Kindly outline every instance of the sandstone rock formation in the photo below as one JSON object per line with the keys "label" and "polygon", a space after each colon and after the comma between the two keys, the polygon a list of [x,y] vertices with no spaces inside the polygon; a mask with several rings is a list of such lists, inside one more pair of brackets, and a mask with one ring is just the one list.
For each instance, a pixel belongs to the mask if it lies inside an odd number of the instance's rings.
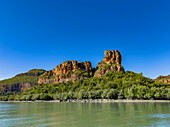
{"label": "sandstone rock formation", "polygon": [[120,52],[116,50],[114,51],[106,50],[104,53],[105,55],[102,61],[98,63],[96,67],[96,71],[94,76],[98,78],[101,78],[104,74],[109,72],[110,71],[115,71],[122,72],[120,71],[124,72],[124,68],[122,67],[121,62],[122,58]]}
{"label": "sandstone rock formation", "polygon": [[124,72],[124,68],[122,67],[121,62],[122,58],[120,52],[116,50],[117,51],[113,51],[107,50],[104,53],[105,55],[103,59],[100,63],[98,63],[95,69],[92,69],[91,62],[87,61],[83,62],[71,61],[66,61],[56,66],[56,68],[52,70],[47,71],[40,69],[35,69],[31,70],[26,73],[21,73],[10,79],[0,81],[0,91],[6,91],[4,92],[11,91],[22,91],[25,89],[29,89],[33,86],[38,84],[42,84],[59,83],[69,81],[74,82],[78,80],[79,79],[86,79],[89,77],[96,76],[94,77],[100,78],[106,73],[110,72],[108,71],[113,71]]}
{"label": "sandstone rock formation", "polygon": [[53,70],[48,71],[43,74],[41,78],[39,78],[38,84],[44,84],[64,82],[69,81],[74,82],[79,79],[84,79],[88,77],[92,72],[91,62],[87,61],[83,62],[71,61],[66,61],[62,63],[56,66],[57,67]]}
{"label": "sandstone rock formation", "polygon": [[170,75],[166,76],[163,76],[161,75],[154,80],[164,83],[169,83],[170,85]]}
{"label": "sandstone rock formation", "polygon": [[87,61],[79,63],[76,61],[66,61],[61,64],[57,65],[57,67],[53,70],[52,71],[53,75],[57,75],[66,74],[70,71],[74,72],[78,71],[78,69],[86,70],[88,73],[92,72],[91,62],[88,61],[87,63]]}
{"label": "sandstone rock formation", "polygon": [[114,51],[107,50],[106,49],[104,53],[105,55],[103,59],[100,63],[98,63],[97,67],[101,66],[99,65],[102,64],[121,64],[122,57],[121,56],[120,52],[116,50],[115,51],[113,50]]}

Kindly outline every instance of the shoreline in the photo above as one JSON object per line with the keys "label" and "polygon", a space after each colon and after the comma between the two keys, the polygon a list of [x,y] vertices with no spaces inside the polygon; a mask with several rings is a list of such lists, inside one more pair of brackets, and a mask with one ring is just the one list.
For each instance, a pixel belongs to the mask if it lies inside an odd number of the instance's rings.
{"label": "shoreline", "polygon": [[75,99],[76,100],[72,99],[67,99],[69,100],[48,100],[50,101],[46,100],[42,100],[28,101],[0,101],[1,102],[37,102],[35,103],[40,102],[47,102],[60,103],[64,102],[65,103],[107,103],[122,102],[131,102],[129,103],[136,102],[149,102],[147,103],[154,102],[163,102],[170,103],[170,100],[134,100],[120,99],[114,100],[116,99],[81,99],[83,100]]}

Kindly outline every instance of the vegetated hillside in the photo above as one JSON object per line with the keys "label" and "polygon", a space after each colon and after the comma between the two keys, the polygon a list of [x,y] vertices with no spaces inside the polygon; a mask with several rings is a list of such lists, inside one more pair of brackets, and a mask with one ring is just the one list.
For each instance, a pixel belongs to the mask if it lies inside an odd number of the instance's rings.
{"label": "vegetated hillside", "polygon": [[66,61],[62,63],[58,65],[57,65],[55,69],[48,71],[47,71],[39,78],[38,83],[39,84],[46,84],[62,82],[70,81],[74,82],[79,79],[85,79],[90,76],[92,76],[93,71],[91,66],[91,62],[87,61],[83,62],[73,61]]}
{"label": "vegetated hillside", "polygon": [[3,99],[10,100],[52,100],[59,99],[57,100],[76,99],[170,99],[170,85],[165,83],[157,82],[151,79],[145,77],[140,74],[135,73],[130,71],[124,72],[119,72],[111,71],[107,73],[101,78],[93,77],[86,79],[82,79],[78,80],[74,83],[70,81],[61,83],[43,84],[37,85],[33,87],[29,90],[25,90],[25,91],[18,95],[13,95],[6,97],[1,97],[2,101]]}
{"label": "vegetated hillside", "polygon": [[165,83],[169,83],[170,85],[170,75],[166,76],[161,76],[161,75],[154,80]]}
{"label": "vegetated hillside", "polygon": [[101,78],[104,74],[114,70],[115,71],[122,72],[120,71],[124,72],[124,69],[122,65],[121,64],[121,60],[122,58],[120,52],[116,50],[117,51],[113,51],[107,50],[103,53],[105,54],[104,59],[96,66],[97,67],[92,69],[91,62],[87,61],[83,62],[71,61],[66,61],[56,66],[56,68],[52,70],[44,72],[46,70],[37,69],[31,70],[28,72],[19,74],[14,77],[13,78],[1,81],[0,82],[0,91],[7,92],[14,92],[23,91],[24,89],[28,89],[32,87],[33,85],[40,84],[60,83],[69,81],[74,82],[80,79],[84,79],[84,80],[94,76],[95,77]]}
{"label": "vegetated hillside", "polygon": [[52,70],[45,72],[39,79],[38,84],[44,84],[57,83],[61,82],[60,83],[69,81],[74,82],[80,79],[86,79],[93,76],[100,78],[106,73],[113,70],[116,71],[123,71],[124,73],[124,69],[121,63],[122,58],[120,52],[116,50],[117,51],[113,51],[107,50],[104,53],[105,55],[102,61],[98,63],[98,64],[95,69],[94,67],[92,70],[91,62],[87,61],[83,62],[73,61],[66,61],[56,66],[56,68]]}
{"label": "vegetated hillside", "polygon": [[8,79],[7,79],[0,81],[0,91],[8,92],[12,92],[16,91],[16,92],[20,91],[24,91],[22,90],[30,88],[33,86],[37,84],[39,76],[45,72],[45,70],[39,69],[33,69],[29,71],[28,72],[19,74],[12,78]]}
{"label": "vegetated hillside", "polygon": [[76,99],[170,99],[170,86],[168,83],[160,82],[145,77],[139,74],[129,71],[126,72],[121,64],[122,57],[119,51],[114,51],[106,50],[104,53],[105,55],[102,61],[97,64],[96,68],[91,68],[91,62],[87,61],[83,62],[71,61],[66,61],[58,65],[55,69],[48,71],[47,70],[44,74],[44,70],[32,70],[26,73],[19,74],[13,78],[7,80],[1,81],[0,90],[5,92],[10,91],[14,92],[19,91],[23,91],[22,93],[18,93],[13,95],[5,94],[1,94],[0,100],[54,100],[59,99],[57,100]]}

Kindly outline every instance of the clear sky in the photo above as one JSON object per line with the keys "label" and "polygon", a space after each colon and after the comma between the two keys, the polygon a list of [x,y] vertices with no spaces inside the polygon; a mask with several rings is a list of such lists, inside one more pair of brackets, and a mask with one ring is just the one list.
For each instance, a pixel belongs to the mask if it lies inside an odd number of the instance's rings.
{"label": "clear sky", "polygon": [[92,66],[94,66],[104,58],[104,50],[119,50],[123,56],[122,64],[126,70],[130,70],[138,73],[142,72],[144,76],[154,78],[160,75],[166,75],[170,74],[170,0],[0,0],[0,80],[12,77],[19,73],[28,71],[29,69],[40,68],[48,70],[56,67],[56,65],[68,60],[92,61]]}

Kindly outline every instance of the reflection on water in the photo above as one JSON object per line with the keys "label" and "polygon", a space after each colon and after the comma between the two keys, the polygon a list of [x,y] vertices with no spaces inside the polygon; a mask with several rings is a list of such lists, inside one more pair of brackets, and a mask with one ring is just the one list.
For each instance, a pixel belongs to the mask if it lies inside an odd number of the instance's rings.
{"label": "reflection on water", "polygon": [[167,127],[170,126],[170,103],[129,103],[125,102],[113,103],[50,103],[52,102],[46,103],[39,103],[31,102],[33,103],[25,102],[10,103],[0,102],[0,121],[1,127],[18,127],[22,126],[27,127],[50,127],[54,126],[61,127],[104,127],[123,126],[121,127],[128,126],[163,126]]}

